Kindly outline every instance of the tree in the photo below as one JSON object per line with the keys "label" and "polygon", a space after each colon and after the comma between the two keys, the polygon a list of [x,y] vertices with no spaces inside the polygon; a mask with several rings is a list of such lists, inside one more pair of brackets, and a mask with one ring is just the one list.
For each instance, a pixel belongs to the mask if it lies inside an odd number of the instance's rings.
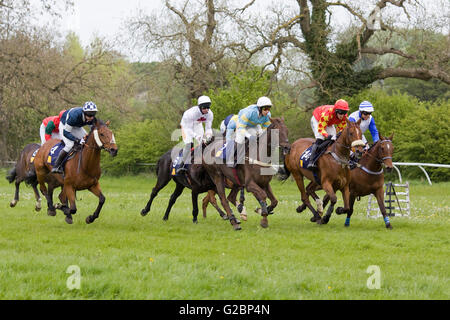
{"label": "tree", "polygon": [[[258,25],[249,25],[258,39],[257,44],[246,50],[252,55],[273,49],[271,65],[278,71],[283,66],[302,73],[304,79],[311,80],[300,89],[315,89],[317,103],[328,103],[345,95],[352,95],[371,85],[374,81],[393,77],[412,78],[424,80],[437,79],[448,85],[450,81],[449,56],[450,38],[445,35],[440,43],[435,43],[430,49],[429,32],[438,33],[448,32],[445,13],[449,11],[448,1],[441,1],[441,14],[433,17],[425,8],[425,1],[399,0],[352,1],[297,0],[288,3],[273,10],[274,14],[269,18],[263,19],[263,23]],[[335,8],[344,9],[350,16],[351,26],[347,28],[353,31],[349,37],[338,40],[338,27],[332,27],[332,23],[343,15],[332,14]],[[416,38],[410,47],[402,48],[391,46],[391,36],[406,29],[415,29]],[[375,64],[362,68],[358,65],[365,56],[380,56],[393,55],[399,58],[394,65],[386,66]],[[415,65],[407,64],[415,61]],[[249,21],[259,21],[254,18]],[[370,12],[365,8],[371,8]]]}
{"label": "tree", "polygon": [[148,15],[142,12],[129,24],[130,31],[136,38],[135,46],[144,47],[149,54],[159,54],[163,61],[170,61],[174,67],[174,73],[176,81],[188,89],[187,101],[195,99],[211,87],[223,82],[230,69],[239,65],[231,65],[227,59],[227,53],[239,48],[240,44],[235,42],[235,38],[233,34],[239,28],[235,22],[255,0],[250,1],[242,7],[233,8],[227,1],[208,0],[202,1],[193,1],[185,0],[178,5],[173,4],[166,0],[162,11]]}

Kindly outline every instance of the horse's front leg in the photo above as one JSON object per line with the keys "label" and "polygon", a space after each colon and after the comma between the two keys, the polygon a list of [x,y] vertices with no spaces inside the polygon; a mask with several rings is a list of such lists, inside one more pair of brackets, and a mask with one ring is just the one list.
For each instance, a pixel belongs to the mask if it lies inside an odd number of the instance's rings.
{"label": "horse's front leg", "polygon": [[198,192],[193,190],[192,190],[191,194],[193,210],[192,213],[193,219],[193,223],[198,223],[197,216],[198,218],[198,210],[199,212],[198,205]]}
{"label": "horse's front leg", "polygon": [[47,214],[50,216],[55,216],[56,214],[56,209],[53,203],[53,195],[54,187],[50,184],[49,183],[48,188],[47,194],[46,196],[48,208],[47,210]]}
{"label": "horse's front leg", "polygon": [[337,197],[331,184],[329,181],[324,181],[326,182],[322,182],[322,185],[323,189],[327,194],[330,200],[330,205],[327,210],[326,214],[321,219],[316,222],[319,224],[326,224],[328,223],[332,213],[334,209],[334,207],[337,201]]}
{"label": "horse's front leg", "polygon": [[177,199],[182,193],[184,189],[184,186],[180,183],[176,183],[176,187],[169,200],[169,203],[165,213],[163,217],[163,220],[166,221],[168,220],[170,212],[172,207],[175,203]]}
{"label": "horse's front leg", "polygon": [[349,185],[347,184],[341,191],[342,193],[344,205],[344,207],[339,207],[336,209],[336,213],[339,214],[349,213],[350,209],[350,194]]}
{"label": "horse's front leg", "polygon": [[[99,202],[97,207],[94,213],[86,218],[86,223],[89,224],[93,222],[98,218],[103,205],[106,199],[102,193],[99,183],[97,182],[98,183],[91,187],[90,186],[89,191],[90,191],[99,198]],[[69,200],[70,202],[70,198],[69,196]],[[72,204],[71,202],[71,206],[72,208]]]}
{"label": "horse's front leg", "polygon": [[246,187],[247,191],[253,193],[253,194],[258,201],[261,207],[261,211],[262,219],[260,223],[261,227],[266,228],[269,226],[267,217],[269,213],[267,203],[266,204],[267,195],[265,191],[258,186],[255,182],[251,180],[246,182]]}
{"label": "horse's front leg", "polygon": [[351,194],[350,195],[350,204],[349,202],[350,207],[348,212],[347,214],[347,218],[346,218],[344,226],[347,227],[351,226],[350,225],[350,220],[353,213],[354,204],[356,199],[356,197]]}
{"label": "horse's front leg", "polygon": [[72,215],[76,213],[77,210],[75,200],[75,192],[74,188],[70,185],[64,185],[63,187],[63,191],[61,192],[64,192],[69,202],[70,206],[68,209],[63,209],[64,213],[66,216],[65,220],[68,224],[72,224],[73,222]]}
{"label": "horse's front leg", "polygon": [[393,227],[392,227],[387,213],[386,210],[384,202],[384,191],[382,186],[381,188],[377,189],[375,193],[377,200],[381,213],[382,213],[386,228],[391,229],[393,229]]}
{"label": "horse's front leg", "polygon": [[[244,207],[243,206],[243,200],[242,202],[238,204],[237,199],[237,195],[240,189],[242,193],[243,188],[238,188],[240,187],[233,186],[227,198],[228,202],[231,202],[237,209],[240,214],[240,218],[245,221],[247,220],[247,215]],[[239,222],[241,221],[237,220],[238,223],[241,223]],[[241,197],[242,199],[242,195],[241,193]]]}
{"label": "horse's front leg", "polygon": [[307,194],[311,196],[316,202],[317,208],[317,213],[321,218],[323,215],[324,207],[323,202],[320,198],[315,192],[319,186],[318,185],[316,182],[311,181],[306,188],[306,190]]}
{"label": "horse's front leg", "polygon": [[233,213],[230,206],[227,197],[226,199],[224,180],[222,175],[220,174],[215,174],[213,180],[217,190],[217,193],[221,201],[222,206],[227,214],[228,219],[232,225],[235,231],[236,230],[241,230],[241,227],[239,223]]}
{"label": "horse's front leg", "polygon": [[275,197],[270,185],[269,183],[265,189],[265,191],[267,195],[271,202],[271,203],[268,207],[268,215],[273,214],[273,209],[277,206],[278,202],[278,201]]}

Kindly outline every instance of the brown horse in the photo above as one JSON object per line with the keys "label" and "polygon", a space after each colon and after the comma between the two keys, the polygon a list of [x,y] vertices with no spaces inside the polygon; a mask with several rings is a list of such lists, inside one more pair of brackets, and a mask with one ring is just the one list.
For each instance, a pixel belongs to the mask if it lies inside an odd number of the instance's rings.
{"label": "brown horse", "polygon": [[[52,166],[46,162],[47,157],[51,148],[57,144],[60,140],[52,139],[48,141],[41,147],[36,155],[35,164],[37,179],[39,183],[41,192],[46,196],[48,207],[50,209],[54,209],[51,189],[47,190],[45,183],[54,176],[63,185],[63,189],[60,198],[62,205],[60,208],[66,216],[65,221],[70,224],[73,224],[72,216],[77,210],[75,202],[75,191],[87,189],[99,198],[99,203],[94,213],[86,218],[86,223],[90,224],[98,217],[101,209],[105,201],[105,198],[101,191],[99,181],[101,174],[100,162],[101,150],[104,149],[109,152],[112,156],[116,156],[118,151],[112,131],[108,128],[109,122],[105,123],[94,118],[93,125],[84,145],[80,146],[74,157],[69,159],[65,165],[64,174],[58,174],[50,173]],[[68,200],[70,204],[70,209],[67,205]]]}
{"label": "brown horse", "polygon": [[35,208],[36,212],[41,210],[41,198],[39,192],[37,188],[37,183],[33,177],[35,177],[35,172],[34,165],[31,161],[33,154],[40,148],[40,144],[33,143],[25,146],[21,152],[17,161],[13,169],[10,170],[6,177],[9,183],[15,182],[15,192],[14,199],[10,203],[10,207],[15,207],[19,199],[19,186],[24,180],[26,184],[32,187],[34,192],[36,201]]}
{"label": "brown horse", "polygon": [[[225,179],[230,180],[235,186],[244,187],[255,196],[261,206],[262,219],[260,223],[263,228],[268,227],[268,223],[267,216],[272,213],[278,202],[273,193],[270,184],[274,173],[264,172],[261,170],[270,171],[271,164],[262,162],[261,160],[264,154],[271,158],[272,149],[281,147],[283,158],[289,151],[290,145],[288,139],[288,131],[283,118],[271,118],[271,124],[258,139],[258,151],[256,155],[256,159],[252,159],[250,155],[245,158],[245,164],[237,164],[236,168],[229,167],[225,164],[221,163],[217,163],[215,156],[217,150],[221,149],[223,142],[219,140],[210,145],[210,149],[205,151],[204,165],[214,183],[222,205],[226,212],[232,225],[235,230],[240,230],[241,228],[231,209],[225,194]],[[278,131],[279,135],[279,145],[272,146],[272,132]],[[271,202],[270,206],[267,206],[266,200],[268,196]],[[250,151],[247,145],[246,152]]]}
{"label": "brown horse", "polygon": [[[349,187],[350,191],[350,210],[347,214],[345,225],[346,227],[350,226],[350,219],[352,215],[354,203],[357,197],[365,196],[371,194],[375,195],[387,229],[392,229],[384,204],[384,181],[383,166],[386,167],[387,171],[391,172],[393,168],[392,157],[394,149],[392,142],[393,134],[387,138],[380,136],[380,140],[375,143],[362,157],[356,168],[351,170],[351,178]],[[329,200],[328,194],[324,196],[323,205],[325,208]],[[342,214],[342,208],[337,208],[336,213],[338,214]]]}
{"label": "brown horse", "polygon": [[347,125],[334,143],[329,146],[326,151],[317,161],[317,175],[321,186],[325,191],[331,200],[331,204],[326,214],[323,218],[312,206],[304,186],[303,177],[307,178],[311,181],[315,181],[314,172],[301,167],[300,162],[300,158],[305,150],[313,144],[315,139],[307,138],[301,138],[297,140],[292,144],[291,151],[285,160],[285,166],[288,172],[292,174],[301,193],[301,199],[303,204],[296,209],[299,213],[307,207],[313,212],[314,216],[311,221],[315,221],[320,224],[324,224],[328,223],[337,200],[335,191],[340,190],[343,196],[344,204],[343,213],[350,210],[349,203],[350,191],[349,193],[350,172],[348,160],[350,155],[350,151],[353,147],[358,158],[362,155],[364,144],[362,140],[362,134],[359,126],[360,120],[355,123],[347,120]]}

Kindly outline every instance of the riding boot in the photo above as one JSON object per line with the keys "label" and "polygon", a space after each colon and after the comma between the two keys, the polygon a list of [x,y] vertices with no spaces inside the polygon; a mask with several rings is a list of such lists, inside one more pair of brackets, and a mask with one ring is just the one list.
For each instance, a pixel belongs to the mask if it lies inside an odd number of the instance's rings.
{"label": "riding boot", "polygon": [[323,140],[320,139],[316,139],[316,140],[312,147],[310,157],[310,161],[307,167],[309,169],[318,167],[316,165],[316,159],[314,159],[316,155],[317,150],[320,144],[321,144]]}
{"label": "riding boot", "polygon": [[186,160],[187,162],[188,157],[192,157],[191,156],[192,143],[187,143],[184,148],[183,150],[181,162],[180,162],[177,171],[176,169],[176,174],[178,174],[182,172],[187,171],[187,169],[185,166]]}
{"label": "riding boot", "polygon": [[61,150],[55,163],[55,166],[52,168],[51,173],[58,173],[62,174],[63,172],[62,163],[68,153],[64,150]]}
{"label": "riding boot", "polygon": [[235,167],[238,165],[236,164],[241,164],[245,163],[245,143],[236,143],[236,161],[233,167]]}

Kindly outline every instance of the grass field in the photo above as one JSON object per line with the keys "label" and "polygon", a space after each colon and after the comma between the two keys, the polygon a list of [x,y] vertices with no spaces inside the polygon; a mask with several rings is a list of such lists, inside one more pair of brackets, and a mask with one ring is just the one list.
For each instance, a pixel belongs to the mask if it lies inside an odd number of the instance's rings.
{"label": "grass field", "polygon": [[[47,216],[45,199],[42,212],[34,212],[34,200],[31,188],[22,186],[21,199],[15,208],[8,207],[15,187],[4,179],[6,170],[0,171],[0,299],[294,299],[450,299],[449,237],[450,219],[450,183],[441,183],[430,186],[425,182],[412,182],[410,190],[412,211],[410,218],[392,217],[393,230],[387,230],[382,219],[367,219],[365,213],[367,197],[358,202],[349,228],[344,227],[345,216],[333,215],[328,225],[319,225],[309,222],[310,213],[297,214],[295,210],[299,200],[299,193],[293,181],[273,181],[273,190],[280,201],[274,215],[269,216],[269,229],[262,229],[259,225],[260,217],[253,211],[257,203],[253,196],[247,195],[248,221],[242,223],[242,231],[233,231],[229,223],[222,220],[210,205],[207,219],[203,219],[200,212],[198,224],[192,224],[190,193],[186,190],[174,206],[168,221],[161,220],[170,195],[174,188],[173,182],[158,195],[148,216],[141,218],[140,211],[145,205],[155,181],[154,177],[146,176],[116,178],[102,177],[101,183],[106,199],[100,218],[90,225],[85,224],[85,218],[95,210],[98,199],[87,191],[78,192],[78,209],[73,225],[67,225],[61,212],[55,217]],[[376,275],[380,275],[379,290],[368,285]],[[70,266],[75,266],[81,276],[79,283]]]}

